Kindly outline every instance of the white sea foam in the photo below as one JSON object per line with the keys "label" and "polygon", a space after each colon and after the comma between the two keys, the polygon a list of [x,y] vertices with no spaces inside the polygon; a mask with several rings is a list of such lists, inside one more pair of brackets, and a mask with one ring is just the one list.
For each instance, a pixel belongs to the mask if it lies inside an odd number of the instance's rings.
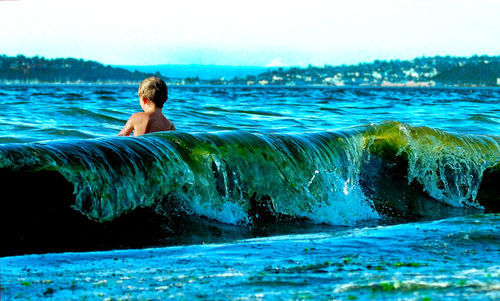
{"label": "white sea foam", "polygon": [[363,193],[357,178],[345,179],[339,176],[330,173],[331,182],[328,190],[326,202],[317,204],[311,208],[311,212],[306,216],[313,221],[319,223],[324,223],[338,225],[353,225],[361,221],[371,220],[380,218],[380,216],[374,208],[372,203]]}

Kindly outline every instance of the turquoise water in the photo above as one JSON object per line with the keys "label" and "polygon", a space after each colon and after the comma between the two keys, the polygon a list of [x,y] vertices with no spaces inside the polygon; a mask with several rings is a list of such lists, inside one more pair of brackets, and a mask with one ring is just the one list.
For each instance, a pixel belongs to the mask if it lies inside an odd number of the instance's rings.
{"label": "turquoise water", "polygon": [[229,300],[235,299],[248,300],[332,300],[397,300],[497,300],[500,296],[499,215],[478,215],[431,222],[406,224],[387,227],[361,228],[332,232],[325,231],[306,235],[287,235],[244,240],[221,244],[211,244],[152,249],[81,253],[52,254],[2,258],[2,296],[23,299],[31,298],[80,299],[152,300],[175,299]]}
{"label": "turquoise water", "polygon": [[179,299],[327,299],[494,300],[500,298],[499,192],[500,170],[500,89],[299,88],[277,87],[171,87],[165,112],[180,131],[132,137],[114,137],[131,114],[139,109],[135,86],[42,86],[1,86],[0,91],[0,174],[3,190],[17,193],[3,202],[0,211],[3,231],[1,296],[10,299]]}
{"label": "turquoise water", "polygon": [[[348,127],[391,120],[417,126],[426,126],[461,133],[500,134],[500,89],[462,89],[314,88],[182,87],[170,87],[170,99],[166,105],[166,113],[181,130],[189,133],[228,130],[244,130],[255,132],[299,133],[317,131],[334,131]],[[56,86],[45,85],[41,86],[0,86],[2,109],[0,113],[1,131],[0,142],[27,141],[67,138],[90,138],[105,137],[116,134],[130,115],[140,109],[135,86]]]}

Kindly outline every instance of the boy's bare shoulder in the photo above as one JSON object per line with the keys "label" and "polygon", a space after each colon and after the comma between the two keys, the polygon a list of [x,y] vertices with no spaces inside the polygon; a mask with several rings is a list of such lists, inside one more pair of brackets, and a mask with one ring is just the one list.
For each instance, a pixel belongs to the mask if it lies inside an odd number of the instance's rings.
{"label": "boy's bare shoulder", "polygon": [[142,122],[146,122],[150,120],[151,118],[150,114],[143,112],[136,112],[138,113],[134,113],[130,116],[130,120],[135,124],[138,124]]}
{"label": "boy's bare shoulder", "polygon": [[118,134],[118,136],[127,136],[131,134],[134,129],[148,120],[147,117],[142,115],[143,113],[141,112],[137,112],[139,113],[134,113],[130,116],[125,125]]}
{"label": "boy's bare shoulder", "polygon": [[148,114],[144,112],[135,112],[137,113],[133,113],[130,118],[136,119],[141,118],[149,118],[149,114]]}

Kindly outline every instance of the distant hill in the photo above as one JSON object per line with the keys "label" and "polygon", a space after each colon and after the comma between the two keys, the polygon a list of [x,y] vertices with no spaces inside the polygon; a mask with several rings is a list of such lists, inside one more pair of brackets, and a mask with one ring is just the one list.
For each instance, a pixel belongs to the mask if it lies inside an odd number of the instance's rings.
{"label": "distant hill", "polygon": [[164,78],[169,85],[252,85],[325,86],[500,86],[500,56],[483,56],[461,57],[441,56],[416,58],[412,60],[375,61],[371,63],[363,63],[355,65],[325,66],[321,67],[311,66],[305,67],[277,68],[233,66],[195,65],[117,66],[111,66],[92,61],[71,58],[51,59],[36,56],[29,58],[22,55],[11,57],[3,55],[0,59],[0,82],[35,83],[137,83],[144,78],[154,75]]}
{"label": "distant hill", "polygon": [[483,62],[472,62],[450,68],[441,72],[432,78],[434,80],[444,84],[448,84],[469,85],[467,84],[492,86],[497,84],[500,77],[500,61],[487,62],[481,61]]}
{"label": "distant hill", "polygon": [[433,57],[422,57],[411,60],[401,60],[381,61],[377,60],[371,63],[363,63],[355,65],[326,66],[322,67],[310,66],[306,68],[281,68],[263,73],[256,76],[249,76],[243,79],[234,80],[228,84],[235,82],[242,83],[253,83],[263,85],[318,85],[349,86],[470,86],[495,86],[500,85],[500,56],[480,56],[464,57],[437,56]]}
{"label": "distant hill", "polygon": [[2,55],[0,58],[0,82],[37,83],[127,83],[138,82],[147,77],[154,75],[153,73],[148,73],[136,71],[130,71],[123,68],[112,67],[108,65],[104,65],[98,62],[71,58],[46,59],[43,57],[27,57],[20,55],[13,57]]}

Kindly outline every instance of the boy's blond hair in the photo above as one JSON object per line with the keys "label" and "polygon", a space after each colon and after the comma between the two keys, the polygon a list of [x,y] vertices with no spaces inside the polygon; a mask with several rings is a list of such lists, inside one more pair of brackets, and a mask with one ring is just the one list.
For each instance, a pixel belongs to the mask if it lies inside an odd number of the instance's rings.
{"label": "boy's blond hair", "polygon": [[166,85],[164,81],[157,77],[150,77],[145,79],[140,83],[139,88],[139,96],[147,98],[148,100],[153,101],[158,108],[162,108],[164,104],[168,98],[168,90]]}

